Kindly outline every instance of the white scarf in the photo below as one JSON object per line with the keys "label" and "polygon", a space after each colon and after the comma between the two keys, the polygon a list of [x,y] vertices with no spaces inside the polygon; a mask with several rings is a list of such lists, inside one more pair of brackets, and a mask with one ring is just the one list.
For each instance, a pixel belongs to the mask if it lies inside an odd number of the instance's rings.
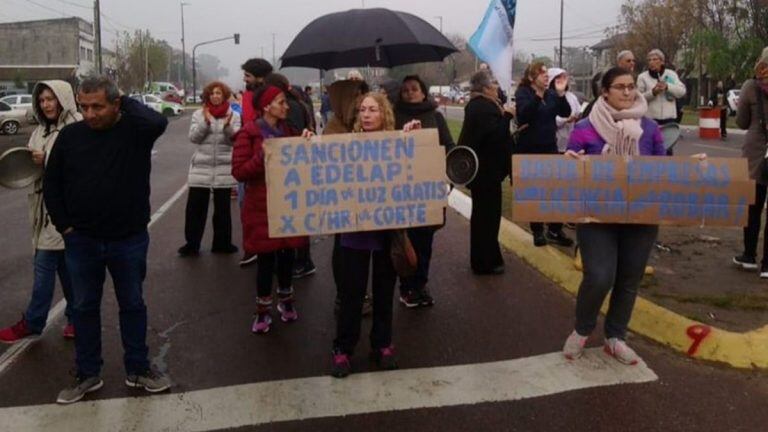
{"label": "white scarf", "polygon": [[589,116],[589,120],[598,133],[606,142],[601,154],[609,154],[623,156],[639,155],[639,142],[643,132],[641,125],[641,119],[646,114],[648,107],[644,97],[637,92],[634,104],[631,108],[619,111],[609,105],[602,96],[598,98]]}

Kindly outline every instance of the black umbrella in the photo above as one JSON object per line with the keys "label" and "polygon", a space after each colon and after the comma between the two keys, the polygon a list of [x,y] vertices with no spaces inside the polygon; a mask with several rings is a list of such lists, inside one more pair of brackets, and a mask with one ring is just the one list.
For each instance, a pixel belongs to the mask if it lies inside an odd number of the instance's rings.
{"label": "black umbrella", "polygon": [[364,66],[389,68],[405,64],[442,61],[446,56],[458,51],[455,46],[436,29],[424,20],[411,14],[380,8],[357,9],[326,15],[316,19],[304,28],[291,43],[282,57],[281,67],[307,67],[327,70],[345,67],[360,67]]}

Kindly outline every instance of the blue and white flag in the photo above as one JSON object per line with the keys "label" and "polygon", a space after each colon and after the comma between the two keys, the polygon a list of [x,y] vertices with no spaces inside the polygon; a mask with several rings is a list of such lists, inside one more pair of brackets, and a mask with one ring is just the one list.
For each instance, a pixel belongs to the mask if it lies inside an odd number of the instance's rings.
{"label": "blue and white flag", "polygon": [[469,41],[469,46],[478,58],[489,65],[500,85],[503,90],[509,91],[512,83],[513,39],[513,33],[515,24],[517,0],[491,0],[490,4],[480,25]]}

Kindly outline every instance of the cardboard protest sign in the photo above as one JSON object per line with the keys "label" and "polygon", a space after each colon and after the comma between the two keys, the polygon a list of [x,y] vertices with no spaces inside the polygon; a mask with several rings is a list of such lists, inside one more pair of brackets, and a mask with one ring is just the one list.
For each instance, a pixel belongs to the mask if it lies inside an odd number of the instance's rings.
{"label": "cardboard protest sign", "polygon": [[754,202],[754,182],[749,179],[746,160],[731,158],[711,158],[701,161],[687,157],[630,157],[592,156],[579,160],[557,155],[522,155],[513,157],[513,221],[562,222],[639,223],[674,225],[744,226],[747,222],[748,205]]}
{"label": "cardboard protest sign", "polygon": [[399,131],[315,136],[309,139],[299,137],[265,140],[265,155],[269,233],[270,237],[280,237],[380,230],[442,224],[448,191],[445,169],[445,149],[440,146],[436,129],[425,129],[406,133]]}

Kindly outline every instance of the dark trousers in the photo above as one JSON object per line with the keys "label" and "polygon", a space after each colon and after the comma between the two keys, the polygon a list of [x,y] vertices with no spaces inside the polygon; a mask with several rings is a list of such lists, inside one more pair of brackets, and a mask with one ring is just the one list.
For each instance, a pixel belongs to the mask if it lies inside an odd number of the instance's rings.
{"label": "dark trousers", "polygon": [[146,260],[149,240],[147,231],[121,240],[109,240],[97,239],[75,232],[64,236],[66,264],[69,270],[73,288],[74,304],[73,322],[76,335],[75,343],[77,371],[79,377],[99,376],[102,364],[101,325],[100,307],[107,269],[112,278],[119,307],[120,332],[124,351],[124,364],[127,375],[144,373],[149,368],[148,349],[146,344],[147,316],[146,306],[143,300],[143,282],[146,275]]}
{"label": "dark trousers", "polygon": [[[762,212],[766,202],[766,198],[768,194],[768,186],[759,184],[756,184],[756,197],[755,204],[749,206],[748,215],[748,225],[743,229],[744,247],[744,255],[751,257],[757,257],[757,249],[761,224],[761,220]],[[762,264],[768,264],[768,242],[765,241],[768,239],[768,224],[765,225],[764,232],[763,249]]]}
{"label": "dark trousers", "polygon": [[295,249],[295,260],[294,265],[298,268],[303,268],[309,266],[314,266],[312,259],[311,254],[310,244],[302,248]]}
{"label": "dark trousers", "polygon": [[359,250],[341,247],[340,254],[343,268],[342,281],[339,291],[339,296],[341,301],[339,314],[337,322],[337,330],[334,348],[348,354],[352,354],[360,336],[362,316],[362,307],[367,288],[369,277],[369,270],[372,264],[372,286],[373,308],[372,327],[370,335],[370,342],[373,350],[390,346],[392,341],[392,326],[393,298],[396,276],[388,248],[380,251]]}
{"label": "dark trousers", "polygon": [[[189,187],[188,199],[186,207],[185,230],[185,237],[187,244],[199,250],[206,223],[211,190],[209,188]],[[228,248],[232,244],[231,239],[232,235],[230,203],[231,199],[231,188],[218,188],[213,190],[214,211],[212,219],[214,232],[212,250]]]}
{"label": "dark trousers", "polygon": [[274,252],[264,253],[259,253],[257,257],[257,293],[260,298],[270,297],[272,293],[272,288],[273,274],[276,274],[278,285],[278,294],[288,294],[292,293],[292,275],[295,253],[295,249],[282,249]]}
{"label": "dark trousers", "polygon": [[339,292],[341,285],[343,281],[342,278],[343,274],[342,267],[341,244],[340,245],[341,234],[335,234],[332,255],[332,270],[334,282],[336,286],[337,292],[337,300],[339,297],[338,292]]}
{"label": "dark trousers", "polygon": [[432,226],[426,226],[407,229],[407,233],[417,256],[417,267],[415,272],[412,276],[404,278],[400,277],[400,290],[403,295],[412,291],[424,288],[428,282],[429,271],[432,252],[432,247],[434,236],[436,229]]}
{"label": "dark trousers", "polygon": [[647,262],[658,234],[658,225],[606,224],[582,224],[577,226],[577,237],[580,247],[583,265],[583,278],[577,297],[575,330],[582,336],[587,336],[595,329],[599,312],[605,297],[611,292],[609,307],[605,322],[605,337],[625,339],[627,328]]}
{"label": "dark trousers", "polygon": [[720,110],[720,125],[721,137],[727,137],[727,111],[726,107],[721,107]]}
{"label": "dark trousers", "polygon": [[471,190],[472,200],[472,210],[470,224],[470,242],[471,268],[477,272],[486,272],[504,264],[498,240],[500,226],[502,194],[501,183],[493,182],[488,184],[473,186]]}

